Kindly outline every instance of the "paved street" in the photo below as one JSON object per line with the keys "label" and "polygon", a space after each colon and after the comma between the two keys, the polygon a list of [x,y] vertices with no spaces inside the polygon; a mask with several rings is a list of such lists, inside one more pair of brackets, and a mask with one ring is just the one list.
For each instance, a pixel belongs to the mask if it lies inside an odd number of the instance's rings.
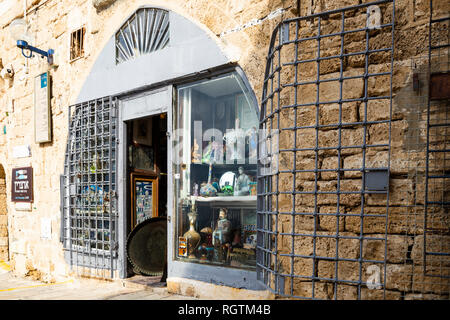
{"label": "paved street", "polygon": [[195,298],[178,295],[168,293],[166,287],[155,278],[147,277],[138,277],[138,281],[132,279],[121,281],[103,281],[91,279],[82,279],[78,278],[54,283],[45,283],[15,276],[8,269],[7,263],[0,266],[0,300],[190,300]]}

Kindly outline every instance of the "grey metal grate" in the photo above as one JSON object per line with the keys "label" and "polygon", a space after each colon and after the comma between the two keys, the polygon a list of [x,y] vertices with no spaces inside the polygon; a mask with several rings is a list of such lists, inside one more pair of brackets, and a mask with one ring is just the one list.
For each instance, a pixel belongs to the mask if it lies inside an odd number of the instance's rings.
{"label": "grey metal grate", "polygon": [[[110,270],[113,278],[113,272],[116,267],[117,245],[117,210],[116,187],[116,166],[117,100],[110,97],[106,97],[79,104],[69,107],[69,134],[65,162],[65,173],[62,179],[63,196],[62,201],[62,226],[63,244],[69,255],[70,265],[77,267],[77,273],[94,272],[94,270]],[[108,277],[104,272],[101,277]]]}
{"label": "grey metal grate", "polygon": [[[373,2],[283,21],[275,29],[272,35],[267,61],[261,109],[260,128],[265,129],[267,134],[264,145],[259,147],[258,198],[257,216],[258,225],[257,268],[258,276],[273,292],[282,296],[311,299],[341,299],[364,298],[370,285],[376,286],[385,296],[387,233],[391,136],[392,85],[395,1],[389,0]],[[381,248],[382,255],[369,255],[372,247]],[[375,282],[366,276],[372,271],[379,272]],[[378,116],[382,107],[386,117]]]}
{"label": "grey metal grate", "polygon": [[[436,77],[443,76],[449,78],[450,66],[450,31],[449,26],[450,16],[436,17],[433,11],[433,1],[430,0],[429,42],[428,67],[428,81],[429,85],[426,124],[426,156],[424,204],[423,262],[425,275],[431,277],[445,278],[449,279],[450,251],[449,237],[444,235],[449,231],[438,227],[440,223],[438,216],[449,215],[450,201],[450,174],[449,170],[450,154],[450,115],[448,89],[434,91],[443,80],[432,81]],[[440,93],[445,97],[439,97]]]}

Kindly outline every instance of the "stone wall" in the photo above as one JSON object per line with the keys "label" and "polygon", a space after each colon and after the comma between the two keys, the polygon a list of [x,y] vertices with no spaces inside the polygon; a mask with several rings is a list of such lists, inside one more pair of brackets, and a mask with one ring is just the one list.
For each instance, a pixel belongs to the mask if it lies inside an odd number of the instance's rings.
{"label": "stone wall", "polygon": [[[383,297],[383,290],[371,290],[365,285],[358,287],[358,281],[369,282],[376,270],[380,271],[378,281],[386,282],[386,299],[448,298],[450,287],[447,277],[450,270],[450,260],[446,257],[428,257],[428,274],[443,276],[436,278],[424,275],[423,268],[424,175],[425,169],[427,86],[426,69],[428,61],[417,58],[427,55],[429,7],[426,2],[396,1],[394,46],[392,119],[390,123],[390,98],[381,98],[390,95],[390,75],[369,76],[366,83],[364,77],[365,55],[357,54],[340,59],[339,54],[363,52],[366,47],[365,31],[323,38],[320,44],[320,57],[338,56],[333,59],[314,61],[319,51],[317,40],[311,38],[318,34],[318,19],[305,20],[299,23],[298,33],[294,22],[289,25],[289,40],[311,37],[303,42],[284,44],[280,52],[275,50],[272,69],[276,75],[269,81],[268,94],[275,92],[267,104],[268,125],[281,130],[280,135],[279,174],[274,176],[272,186],[278,186],[278,194],[272,196],[273,211],[279,212],[273,226],[280,234],[277,239],[277,249],[271,267],[284,276],[284,294],[325,299],[379,299]],[[450,253],[450,228],[447,206],[428,209],[428,228],[433,230],[433,235],[427,235],[427,251]],[[389,195],[372,193],[359,194],[364,189],[361,170],[364,162],[365,168],[390,167]],[[387,51],[368,54],[368,74],[389,72],[391,65],[391,54]],[[390,48],[391,29],[387,27],[369,32],[368,50]],[[430,185],[428,192],[429,201],[448,201],[448,182],[442,179]],[[321,35],[337,33],[341,30],[341,14],[335,14],[320,20]],[[354,10],[345,14],[344,31],[365,27],[365,15]],[[443,153],[430,155],[430,172],[442,174],[450,170]],[[317,7],[305,5],[304,12],[316,12],[343,7],[342,2],[324,1],[313,1]],[[449,139],[441,127],[430,134],[434,148],[444,148]],[[445,101],[432,109],[433,121],[448,119]],[[434,17],[449,14],[449,5],[443,1],[434,1]],[[390,23],[392,15],[392,6],[381,5],[382,23]],[[412,87],[412,74],[421,71],[421,90],[415,92]],[[343,102],[340,112],[338,103],[325,103],[331,101],[363,99],[365,97],[376,100]],[[355,77],[341,82],[339,78],[341,69],[343,77]],[[441,26],[444,37],[448,32],[448,26]],[[357,5],[360,1],[347,1],[347,5]],[[316,84],[317,79],[335,80]],[[448,52],[443,52],[441,59],[448,59]],[[297,61],[309,61],[292,65],[297,55]],[[277,112],[278,98],[281,109]],[[386,256],[386,271],[383,263]]]}
{"label": "stone wall", "polygon": [[[143,0],[91,1],[38,0],[28,1],[27,19],[37,48],[55,48],[55,66],[49,69],[53,81],[51,102],[53,142],[44,144],[34,144],[33,121],[33,77],[48,69],[45,60],[39,58],[25,59],[15,45],[7,30],[11,21],[23,15],[22,4],[12,0],[5,0],[0,3],[0,52],[1,66],[13,65],[15,73],[13,80],[0,78],[0,163],[4,164],[7,182],[13,167],[32,165],[34,170],[35,199],[29,211],[19,211],[14,203],[8,202],[10,256],[14,272],[52,281],[71,272],[63,257],[63,249],[59,239],[60,220],[59,201],[59,176],[63,171],[68,119],[67,107],[74,102],[100,51],[124,20],[141,5],[154,5],[173,10],[200,25],[244,70],[260,103],[267,55],[272,31],[281,20],[298,16],[296,0],[170,0]],[[364,234],[382,238],[387,226],[387,299],[432,297],[448,294],[448,282],[439,285],[422,278],[420,248],[423,233],[420,200],[420,176],[408,177],[412,164],[411,155],[415,153],[423,165],[423,150],[411,149],[411,132],[423,132],[423,126],[415,130],[414,114],[410,102],[394,97],[392,125],[391,189],[388,221],[384,216],[386,199],[379,195],[342,194],[338,212],[336,196],[320,195],[317,200],[319,215],[296,216],[294,221],[290,215],[279,215],[279,232],[289,232],[293,229],[298,233],[328,236],[337,233],[349,237],[357,237],[362,229]],[[429,0],[397,0],[393,87],[396,97],[409,97],[413,58],[427,54]],[[339,257],[353,259],[383,259],[385,241],[365,240],[361,251],[358,239],[339,239]],[[301,275],[311,275],[313,271],[320,277],[334,278],[335,266],[333,261],[322,260],[313,265],[311,259],[295,258],[293,271],[289,257],[279,256],[281,271]],[[342,149],[339,164],[337,149],[319,153],[317,169],[357,168],[361,163],[362,150]],[[366,136],[360,125],[344,129],[341,137],[343,144],[354,145],[367,138],[370,143],[384,144],[387,140],[386,122],[367,126]],[[311,237],[300,237],[294,244],[294,252],[309,256],[315,246],[318,253],[327,257],[335,257],[336,238],[320,237],[315,244]],[[297,174],[297,190],[313,190],[316,177],[314,152],[305,151],[296,155],[297,166],[310,171]],[[301,2],[300,15],[305,15],[370,1],[349,0]],[[280,210],[292,211],[293,199],[296,212],[314,212],[314,195],[297,196],[281,195],[279,199]],[[86,27],[85,54],[83,58],[69,62],[70,33],[82,26]],[[342,122],[361,122],[365,114],[363,103],[351,102],[342,105]],[[367,104],[367,118],[377,121],[388,120],[389,102],[384,100]],[[361,188],[361,172],[345,171],[340,177],[340,188],[351,192]],[[345,98],[362,97],[365,88],[363,79],[345,80],[343,93]],[[365,57],[357,55],[344,60],[344,76],[361,75]],[[337,172],[322,171],[317,174],[319,190],[337,190]],[[388,154],[385,147],[367,149],[365,161],[376,166],[385,166]],[[359,262],[343,261],[338,267],[339,278],[353,280],[359,277]],[[389,89],[388,81],[382,76],[369,80],[367,89],[372,96],[383,96]],[[337,77],[340,69],[339,58],[321,61],[320,73],[323,78]],[[256,19],[262,19],[279,8],[286,8],[285,13],[256,25],[218,37],[222,33]],[[319,117],[321,124],[336,123],[339,105],[332,104],[320,109]],[[371,56],[370,72],[384,72],[389,66],[389,57],[380,52]],[[316,121],[316,108],[297,109],[297,125],[306,126]],[[303,129],[298,134],[297,147],[306,148],[315,144],[315,129]],[[315,283],[314,289],[318,297],[334,298],[335,290],[331,282],[324,281]],[[345,52],[362,51],[363,34],[357,33],[345,39]],[[321,146],[337,146],[337,130],[324,129],[319,132]],[[331,56],[340,53],[340,38],[330,38],[323,42],[322,54]],[[357,295],[357,286],[342,283],[336,289],[338,298],[354,299]],[[32,157],[15,159],[11,157],[13,146],[30,144]],[[381,48],[390,42],[388,33],[374,30],[372,48]],[[320,94],[328,99],[336,99],[338,84],[330,82],[320,86]],[[41,218],[50,218],[52,222],[52,239],[42,239],[40,233]],[[311,281],[295,281],[295,294],[307,296],[312,294]],[[297,101],[314,101],[315,86],[304,86],[297,96]],[[317,77],[315,63],[309,63],[298,71],[303,80]],[[290,253],[293,246],[289,237],[279,235],[279,253]],[[281,101],[285,106],[293,103],[295,93],[288,88],[282,90]],[[281,126],[293,125],[294,114],[287,110],[280,113]],[[329,19],[322,25],[327,33],[340,27],[339,20]],[[380,298],[380,291],[363,288],[360,295],[364,298]],[[434,0],[437,13],[448,12],[448,0]],[[280,167],[289,168],[294,161],[291,154],[281,155]],[[306,46],[299,54],[302,60],[313,56],[316,48]],[[364,15],[348,16],[349,27],[364,22]],[[293,183],[290,175],[282,175],[280,185],[288,190]],[[304,36],[316,29],[310,21],[299,28]],[[286,133],[279,147],[292,146],[292,133]],[[441,212],[441,227],[448,234],[448,216]],[[364,218],[361,226],[361,200],[365,203],[365,212],[374,216]],[[280,74],[284,82],[292,82],[292,71]],[[288,59],[295,48],[291,46],[281,53]],[[6,194],[10,197],[10,186],[6,184]],[[421,96],[417,95],[417,104],[421,104]],[[288,277],[284,287],[290,288]],[[383,18],[389,19],[389,9]],[[363,264],[363,275],[368,265]]]}

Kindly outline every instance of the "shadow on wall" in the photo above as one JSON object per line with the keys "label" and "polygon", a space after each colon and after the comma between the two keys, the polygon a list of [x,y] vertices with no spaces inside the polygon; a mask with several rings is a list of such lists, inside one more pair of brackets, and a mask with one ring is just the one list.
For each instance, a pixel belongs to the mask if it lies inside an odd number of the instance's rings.
{"label": "shadow on wall", "polygon": [[6,177],[4,169],[2,165],[0,165],[0,261],[9,261],[8,244],[7,212],[6,193]]}

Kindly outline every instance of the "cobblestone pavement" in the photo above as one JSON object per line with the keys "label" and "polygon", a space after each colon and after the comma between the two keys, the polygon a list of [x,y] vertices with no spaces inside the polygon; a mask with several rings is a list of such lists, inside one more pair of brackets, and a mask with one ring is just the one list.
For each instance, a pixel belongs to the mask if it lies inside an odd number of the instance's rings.
{"label": "cobblestone pavement", "polygon": [[46,283],[16,276],[10,271],[0,268],[0,300],[191,300],[195,298],[168,293],[164,284],[151,278],[144,285],[142,278],[138,281],[129,280],[105,281],[91,279],[75,278],[53,283]]}

